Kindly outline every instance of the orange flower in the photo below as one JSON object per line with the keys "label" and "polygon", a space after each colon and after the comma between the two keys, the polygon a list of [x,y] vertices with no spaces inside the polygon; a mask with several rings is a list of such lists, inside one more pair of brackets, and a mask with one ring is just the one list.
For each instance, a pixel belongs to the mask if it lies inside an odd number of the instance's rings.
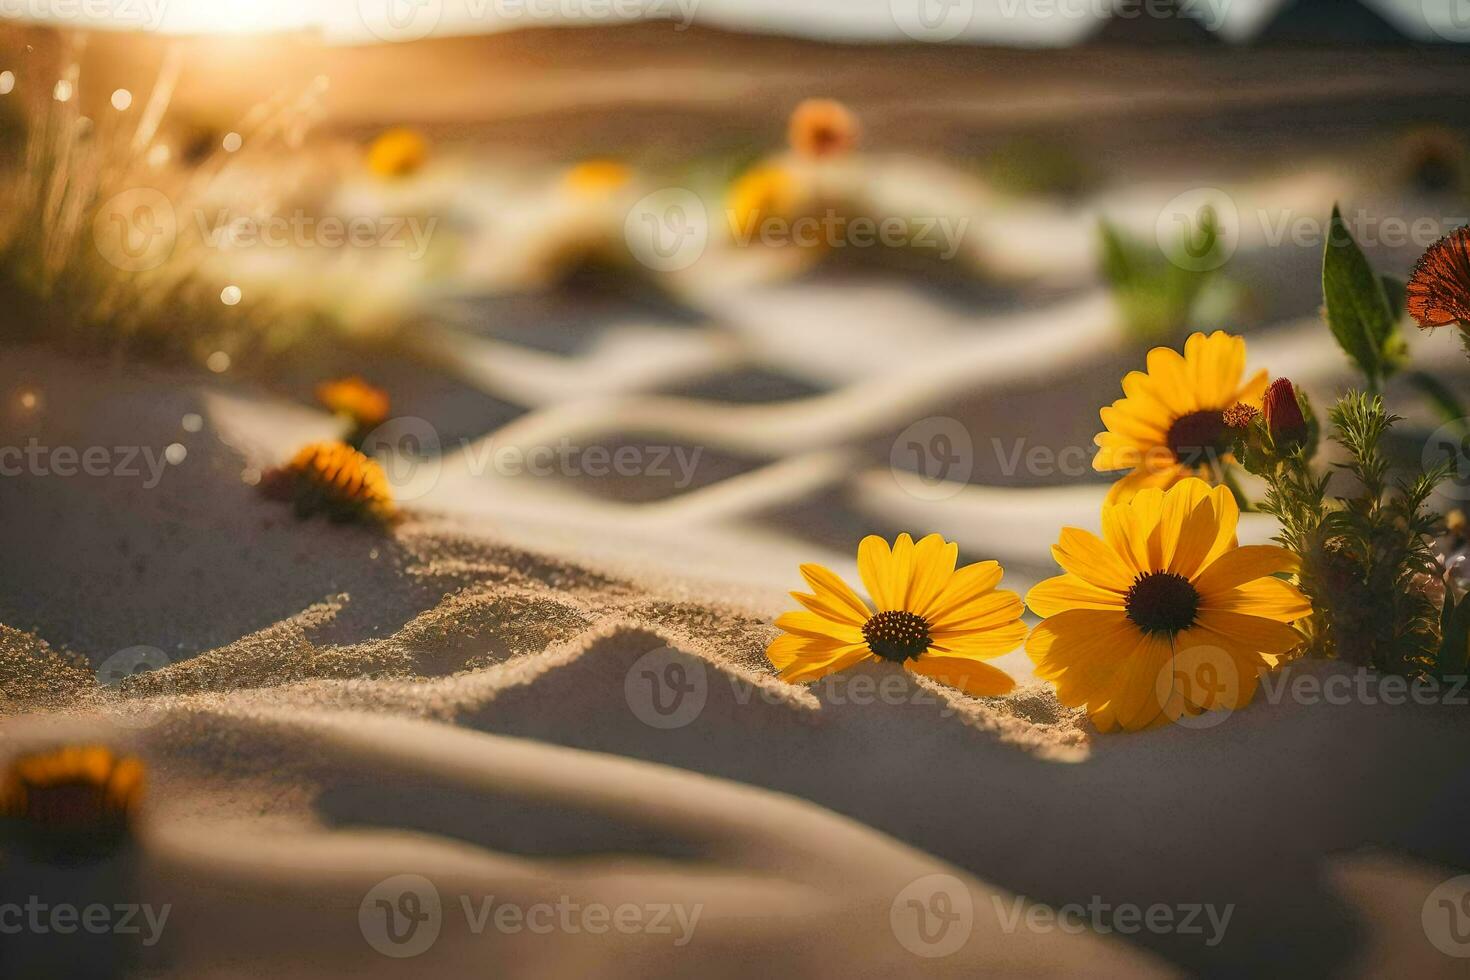
{"label": "orange flower", "polygon": [[317,384],[316,397],[321,404],[334,413],[349,418],[359,429],[371,429],[385,422],[390,410],[390,402],[387,393],[359,377],[353,376]]}
{"label": "orange flower", "polygon": [[789,119],[788,137],[791,146],[799,155],[812,159],[825,159],[846,154],[854,148],[859,138],[860,126],[852,112],[841,103],[831,99],[808,99],[798,105]]}
{"label": "orange flower", "polygon": [[262,480],[261,490],[268,498],[293,501],[297,516],[304,519],[320,513],[339,523],[354,522],[372,525],[387,525],[397,518],[390,486],[382,469],[377,462],[343,442],[322,442],[308,445],[300,450],[286,466],[272,471]]}
{"label": "orange flower", "polygon": [[628,167],[618,161],[607,159],[594,159],[581,162],[568,169],[563,176],[563,183],[566,188],[580,195],[593,197],[604,196],[621,189],[628,184],[632,176]]}
{"label": "orange flower", "polygon": [[427,141],[418,133],[407,128],[394,128],[384,132],[375,139],[368,150],[367,160],[369,169],[379,176],[387,178],[399,178],[409,176],[421,169],[427,159],[428,151]]}
{"label": "orange flower", "polygon": [[1470,330],[1470,227],[1461,227],[1431,246],[1418,260],[1407,286],[1408,310],[1421,327],[1427,329],[1454,324]]}

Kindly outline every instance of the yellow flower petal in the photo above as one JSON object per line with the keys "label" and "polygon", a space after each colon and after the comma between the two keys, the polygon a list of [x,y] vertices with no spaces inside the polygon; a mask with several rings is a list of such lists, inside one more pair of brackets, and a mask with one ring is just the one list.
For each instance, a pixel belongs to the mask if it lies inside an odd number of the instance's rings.
{"label": "yellow flower petal", "polygon": [[[822,566],[815,564],[802,564],[800,572],[824,607],[830,610],[833,618],[861,626],[871,614],[869,607],[839,576]],[[823,611],[803,602],[818,613]]]}
{"label": "yellow flower petal", "polygon": [[1141,635],[1136,627],[1121,611],[1087,610],[1071,610],[1048,618],[1034,629],[1025,642],[1026,652],[1035,665],[1037,676],[1055,682],[1059,700],[1071,707],[1086,707],[1091,713],[1107,702],[1113,676]]}
{"label": "yellow flower petal", "polygon": [[1239,508],[1228,487],[1215,487],[1211,492],[1218,524],[1213,544],[1198,567],[1207,567],[1228,551],[1238,547],[1237,532],[1239,516]]}
{"label": "yellow flower petal", "polygon": [[789,683],[807,683],[852,667],[867,660],[876,659],[864,644],[842,646],[825,650],[821,654],[802,658],[791,666],[781,672],[781,679]]}
{"label": "yellow flower petal", "polygon": [[1174,676],[1178,690],[1193,708],[1198,710],[1239,709],[1249,704],[1258,688],[1259,678],[1268,663],[1249,644],[1202,626],[1197,626],[1180,633],[1176,640]]}
{"label": "yellow flower petal", "polygon": [[1246,355],[1244,338],[1232,336],[1222,331],[1217,331],[1208,336],[1202,333],[1194,333],[1186,342],[1184,355],[1188,375],[1201,407],[1224,408],[1234,403],[1244,369]]}
{"label": "yellow flower petal", "polygon": [[902,608],[920,613],[929,608],[942,592],[955,572],[955,567],[958,555],[958,544],[945,542],[939,534],[929,534],[915,545],[911,571]]}
{"label": "yellow flower petal", "polygon": [[859,572],[871,598],[879,611],[902,610],[911,571],[911,563],[914,548],[911,535],[901,533],[891,550],[885,539],[875,535],[866,536],[859,545],[858,562]]}
{"label": "yellow flower petal", "polygon": [[1024,612],[1024,604],[1015,592],[1008,590],[995,590],[978,595],[946,612],[944,616],[930,620],[931,635],[935,637],[960,635],[993,628],[1020,618]]}
{"label": "yellow flower petal", "polygon": [[1239,389],[1231,403],[1244,403],[1260,409],[1262,405],[1264,393],[1269,383],[1269,373],[1263,369],[1255,374],[1250,380]]}
{"label": "yellow flower petal", "polygon": [[1147,489],[1166,489],[1193,475],[1194,471],[1188,467],[1175,463],[1165,461],[1156,453],[1145,458],[1136,470],[1115,482],[1110,489],[1105,500],[1105,506],[1129,503],[1138,492]]}
{"label": "yellow flower petal", "polygon": [[1297,588],[1282,580],[1273,578],[1262,578],[1223,592],[1217,592],[1203,597],[1201,609],[1238,613],[1288,623],[1308,617],[1312,610],[1311,604]]}
{"label": "yellow flower petal", "polygon": [[782,632],[768,645],[766,653],[772,664],[779,672],[799,661],[825,657],[838,647],[848,645],[841,640],[828,636],[811,636],[793,633]]}
{"label": "yellow flower petal", "polygon": [[1119,726],[1126,731],[1138,731],[1153,723],[1163,711],[1164,697],[1160,696],[1161,688],[1167,694],[1167,683],[1161,684],[1160,677],[1167,677],[1173,654],[1173,644],[1170,637],[1160,634],[1142,635],[1116,673],[1113,684],[1113,695],[1108,704],[1108,708]]}
{"label": "yellow flower petal", "polygon": [[1231,648],[1273,656],[1285,654],[1303,642],[1303,636],[1289,625],[1267,618],[1222,610],[1201,608],[1195,628],[1208,630],[1218,635]]}
{"label": "yellow flower petal", "polygon": [[1014,681],[1008,674],[980,660],[958,656],[946,656],[929,653],[914,660],[907,661],[904,666],[912,672],[926,676],[975,696],[988,697],[1004,695],[1014,688]]}
{"label": "yellow flower petal", "polygon": [[[1195,549],[1201,558],[1213,543],[1213,533],[1217,523],[1212,510],[1207,510],[1194,521],[1196,508],[1209,497],[1210,486],[1201,480],[1191,478],[1182,481],[1166,491],[1160,499],[1158,523],[1148,537],[1148,569],[1163,571],[1177,571],[1174,565],[1181,543],[1185,546],[1184,560],[1188,561]],[[1196,536],[1206,536],[1202,541]]]}
{"label": "yellow flower petal", "polygon": [[850,624],[837,622],[812,612],[787,612],[778,617],[775,621],[776,626],[787,633],[815,639],[829,639],[842,643],[864,642],[860,629]]}
{"label": "yellow flower petal", "polygon": [[968,604],[993,590],[1003,577],[1003,569],[996,561],[982,561],[965,566],[954,573],[938,596],[927,608],[911,610],[922,616],[933,625],[948,621],[957,609]]}
{"label": "yellow flower petal", "polygon": [[1204,596],[1226,591],[1251,581],[1281,572],[1294,571],[1299,563],[1297,557],[1286,549],[1271,545],[1246,545],[1225,552],[1208,565],[1193,580],[1196,589]]}
{"label": "yellow flower petal", "polygon": [[1068,573],[1042,581],[1035,586],[1027,593],[1026,604],[1033,612],[1042,617],[1053,616],[1070,609],[1098,609],[1119,611],[1123,610],[1124,594],[1115,590],[1100,588],[1090,583],[1078,575]]}
{"label": "yellow flower petal", "polygon": [[[1017,618],[981,629],[934,635],[930,653],[922,655],[927,657],[933,654],[958,656],[985,659],[1003,655],[1017,649],[1027,637],[1028,629],[1021,619]],[[1015,611],[1019,614],[1020,606],[1018,599]]]}
{"label": "yellow flower petal", "polygon": [[1121,553],[1106,542],[1087,531],[1065,526],[1061,531],[1059,541],[1051,550],[1053,557],[1061,567],[1097,587],[1125,593],[1143,568],[1134,562],[1128,552]]}

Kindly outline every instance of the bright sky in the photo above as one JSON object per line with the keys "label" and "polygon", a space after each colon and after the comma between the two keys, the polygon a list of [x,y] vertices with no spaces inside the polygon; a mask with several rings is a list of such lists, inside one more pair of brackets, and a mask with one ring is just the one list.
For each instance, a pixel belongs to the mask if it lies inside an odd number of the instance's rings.
{"label": "bright sky", "polygon": [[[433,34],[482,33],[542,23],[603,23],[648,16],[736,29],[862,40],[984,41],[1043,45],[1066,44],[1086,35],[1115,4],[1137,12],[1157,0],[0,0],[0,14],[45,20],[184,33],[321,28],[329,38],[342,41],[409,40]],[[1363,0],[1411,36],[1470,40],[1470,5],[1464,0]],[[1185,9],[1231,40],[1249,38],[1285,0],[1179,0]]]}

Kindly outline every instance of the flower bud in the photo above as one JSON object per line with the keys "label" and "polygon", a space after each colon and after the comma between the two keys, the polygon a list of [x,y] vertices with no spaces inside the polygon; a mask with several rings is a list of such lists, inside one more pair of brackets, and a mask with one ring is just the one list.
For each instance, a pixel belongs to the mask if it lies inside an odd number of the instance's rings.
{"label": "flower bud", "polygon": [[1290,448],[1304,443],[1309,435],[1307,423],[1291,380],[1280,378],[1271,383],[1265,393],[1263,407],[1264,420],[1268,430],[1279,448]]}

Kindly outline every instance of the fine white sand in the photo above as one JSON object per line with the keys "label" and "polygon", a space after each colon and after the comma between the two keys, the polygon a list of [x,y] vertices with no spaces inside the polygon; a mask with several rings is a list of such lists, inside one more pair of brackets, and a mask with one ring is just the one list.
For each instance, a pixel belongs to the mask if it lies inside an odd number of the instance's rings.
{"label": "fine white sand", "polygon": [[[171,976],[344,975],[750,975],[1150,975],[1156,972],[1353,974],[1414,963],[1417,975],[1454,975],[1415,922],[1430,890],[1465,864],[1464,707],[1259,703],[1211,728],[1103,738],[1031,681],[1005,699],[976,700],[880,666],[807,691],[776,682],[761,656],[800,560],[822,559],[850,575],[849,557],[789,538],[736,507],[725,520],[634,519],[640,505],[587,502],[552,522],[547,499],[445,480],[391,537],[292,519],[241,480],[292,445],[332,430],[329,419],[242,386],[16,352],[1,365],[0,390],[35,389],[42,397],[25,424],[41,445],[188,447],[155,487],[124,477],[16,477],[5,487],[28,521],[4,523],[4,604],[0,656],[7,752],[64,738],[103,739],[143,755],[152,773],[144,846],[134,866],[107,887],[174,908],[162,941],[138,961]],[[668,905],[703,910],[688,944],[661,933],[472,931],[459,902]],[[1006,926],[1015,896],[1046,905],[1231,906],[1223,942],[1183,933],[1084,934]],[[443,902],[441,937],[422,956],[399,961],[376,953],[359,922],[359,908],[377,883],[403,873],[429,878]],[[966,941],[944,958],[916,957],[902,908],[938,887],[969,895]],[[1039,494],[1033,528],[1004,538],[1019,566],[1015,588],[1044,564],[1040,524],[1094,508],[1101,486]],[[972,489],[946,503],[972,554],[1003,537],[981,521],[1003,489]],[[166,666],[100,690],[86,670],[139,643],[159,648]],[[660,677],[695,691],[670,720],[652,706]],[[186,412],[204,413],[202,432],[179,427]],[[873,470],[871,508],[889,507]],[[1026,680],[1023,655],[1001,661]],[[22,628],[68,648],[56,653]],[[1320,679],[1338,668],[1299,668]]]}

